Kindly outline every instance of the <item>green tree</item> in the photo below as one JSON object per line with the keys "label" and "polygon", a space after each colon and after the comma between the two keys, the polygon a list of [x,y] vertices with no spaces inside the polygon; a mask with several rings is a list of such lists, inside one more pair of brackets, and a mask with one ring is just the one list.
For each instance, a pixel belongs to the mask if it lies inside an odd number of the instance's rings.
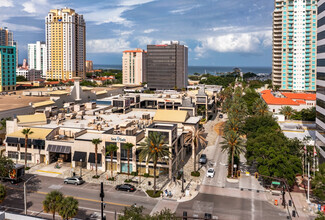
{"label": "green tree", "polygon": [[111,176],[113,179],[113,159],[114,151],[115,153],[118,149],[119,148],[115,145],[117,144],[109,144],[106,148],[106,155],[110,155],[111,161],[110,160],[111,168]]}
{"label": "green tree", "polygon": [[63,194],[60,192],[56,190],[54,190],[47,194],[44,201],[43,202],[43,208],[46,213],[50,213],[49,212],[53,214],[53,220],[55,219],[55,215],[57,211],[58,212],[61,205],[61,203],[63,199]]}
{"label": "green tree", "polygon": [[226,133],[230,131],[232,131],[236,132],[241,133],[243,132],[243,128],[244,124],[241,121],[234,117],[228,117],[228,119],[225,124],[224,131]]}
{"label": "green tree", "polygon": [[257,115],[259,115],[263,116],[267,114],[268,112],[268,105],[260,98],[258,98],[258,100],[257,98],[253,104],[254,113]]}
{"label": "green tree", "polygon": [[1,155],[0,156],[0,178],[8,177],[10,172],[13,170],[14,166],[14,162],[9,158],[5,156]]}
{"label": "green tree", "polygon": [[129,180],[130,170],[130,163],[129,165],[130,159],[130,152],[134,146],[132,143],[125,143],[127,144],[123,145],[123,147],[126,151],[127,149],[127,159],[128,171],[127,176],[128,174],[128,178]]}
{"label": "green tree", "polygon": [[79,201],[74,198],[70,196],[71,197],[64,197],[59,206],[58,212],[62,219],[66,219],[67,220],[72,218],[76,216],[78,211],[79,205]]}
{"label": "green tree", "polygon": [[323,163],[319,165],[319,171],[317,171],[315,176],[312,181],[313,193],[313,194],[319,198],[324,201],[325,199],[325,163]]}
{"label": "green tree", "polygon": [[248,114],[252,115],[254,111],[254,104],[255,100],[259,99],[260,98],[259,95],[254,89],[249,88],[245,90],[245,94],[242,96],[244,97],[242,97],[245,102],[247,106],[248,112]]}
{"label": "green tree", "polygon": [[156,132],[150,132],[148,136],[149,137],[146,137],[144,142],[141,143],[141,147],[139,148],[140,152],[139,156],[140,160],[141,161],[146,160],[147,164],[151,161],[153,162],[154,182],[153,186],[154,194],[156,194],[156,174],[157,162],[160,160],[165,160],[165,159],[170,157],[169,147],[165,144],[165,138],[167,138],[160,133]]}
{"label": "green tree", "polygon": [[12,119],[10,116],[9,118],[5,118],[1,119],[0,124],[0,130],[6,129],[6,124],[7,120],[11,120]]}
{"label": "green tree", "polygon": [[7,194],[6,187],[4,185],[0,184],[0,204],[3,202]]}
{"label": "green tree", "polygon": [[123,215],[119,215],[118,218],[120,220],[132,220],[130,219],[139,220],[174,220],[179,219],[170,211],[172,210],[166,209],[166,208],[159,212],[155,213],[151,216],[152,215],[147,215],[143,213],[144,207],[142,206],[138,207],[132,206],[128,207],[125,207],[123,213]]}
{"label": "green tree", "polygon": [[238,156],[245,151],[244,148],[244,144],[242,139],[237,132],[233,131],[228,131],[230,132],[225,133],[223,142],[222,143],[221,141],[222,151],[227,151],[230,156],[231,154],[231,165],[230,169],[231,177],[233,177],[234,157],[234,155],[238,155]]}
{"label": "green tree", "polygon": [[28,136],[34,133],[35,132],[31,131],[31,128],[26,128],[22,130],[22,133],[25,137],[25,147],[24,145],[25,149],[25,167],[27,167],[27,154],[28,140]]}
{"label": "green tree", "polygon": [[23,76],[17,76],[16,79],[17,82],[23,82],[28,80]]}
{"label": "green tree", "polygon": [[289,119],[290,120],[294,113],[294,111],[292,107],[288,106],[284,106],[280,109],[280,113],[284,115],[286,119]]}
{"label": "green tree", "polygon": [[93,145],[94,143],[95,147],[95,163],[96,177],[98,176],[97,172],[98,164],[98,160],[97,156],[98,157],[97,153],[98,149],[98,145],[103,141],[99,139],[93,139],[92,142]]}
{"label": "green tree", "polygon": [[191,144],[191,147],[192,145],[194,156],[193,154],[194,161],[193,159],[194,171],[195,172],[197,171],[196,166],[196,159],[197,155],[196,154],[197,150],[199,147],[200,146],[204,148],[207,146],[207,142],[204,136],[204,129],[202,128],[200,129],[196,129],[193,131],[191,130],[186,134],[184,138],[184,142],[187,144]]}

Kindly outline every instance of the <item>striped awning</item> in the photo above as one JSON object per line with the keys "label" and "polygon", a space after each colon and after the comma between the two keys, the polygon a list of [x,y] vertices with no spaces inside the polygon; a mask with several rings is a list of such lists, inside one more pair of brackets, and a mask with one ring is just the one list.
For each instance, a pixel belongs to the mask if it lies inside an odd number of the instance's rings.
{"label": "striped awning", "polygon": [[57,153],[62,153],[67,154],[71,153],[71,148],[70,146],[54,145],[48,145],[47,151]]}

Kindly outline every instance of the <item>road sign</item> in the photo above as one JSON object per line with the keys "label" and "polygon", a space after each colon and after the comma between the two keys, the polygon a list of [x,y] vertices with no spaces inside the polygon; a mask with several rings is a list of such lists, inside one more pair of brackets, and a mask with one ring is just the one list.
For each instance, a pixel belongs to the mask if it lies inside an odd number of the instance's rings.
{"label": "road sign", "polygon": [[280,182],[273,181],[272,184],[273,185],[280,185]]}

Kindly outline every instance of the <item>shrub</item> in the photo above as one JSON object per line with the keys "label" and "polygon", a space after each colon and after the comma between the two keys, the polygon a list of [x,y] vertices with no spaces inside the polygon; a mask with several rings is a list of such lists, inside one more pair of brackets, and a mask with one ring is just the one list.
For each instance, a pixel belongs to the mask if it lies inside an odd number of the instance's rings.
{"label": "shrub", "polygon": [[133,181],[131,179],[127,179],[123,181],[126,183],[129,183]]}
{"label": "shrub", "polygon": [[149,173],[144,173],[143,177],[144,176],[145,177],[149,177],[150,176]]}
{"label": "shrub", "polygon": [[138,172],[131,172],[131,175],[134,176],[138,176]]}
{"label": "shrub", "polygon": [[161,196],[162,191],[156,191],[156,194],[154,194],[154,190],[147,190],[146,192],[149,196],[153,198],[157,198]]}
{"label": "shrub", "polygon": [[29,167],[25,167],[25,170],[30,170],[32,168]]}
{"label": "shrub", "polygon": [[192,171],[191,174],[191,176],[198,177],[200,176],[200,172],[196,171]]}
{"label": "shrub", "polygon": [[98,176],[95,175],[91,178],[96,179],[97,179],[101,176],[97,175]]}
{"label": "shrub", "polygon": [[108,178],[109,181],[115,181],[115,178],[113,177]]}

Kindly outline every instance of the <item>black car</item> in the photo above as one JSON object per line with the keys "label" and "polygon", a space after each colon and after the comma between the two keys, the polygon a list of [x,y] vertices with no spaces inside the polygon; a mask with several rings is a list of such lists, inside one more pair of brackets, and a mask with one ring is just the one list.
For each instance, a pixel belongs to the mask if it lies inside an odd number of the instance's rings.
{"label": "black car", "polygon": [[220,113],[219,118],[223,118],[223,114],[221,114]]}
{"label": "black car", "polygon": [[199,159],[199,163],[204,164],[208,163],[207,162],[207,158],[206,154],[201,154],[200,158]]}
{"label": "black car", "polygon": [[129,184],[120,184],[122,185],[117,185],[115,188],[116,190],[121,191],[125,191],[132,192],[136,191],[136,189],[133,185]]}

